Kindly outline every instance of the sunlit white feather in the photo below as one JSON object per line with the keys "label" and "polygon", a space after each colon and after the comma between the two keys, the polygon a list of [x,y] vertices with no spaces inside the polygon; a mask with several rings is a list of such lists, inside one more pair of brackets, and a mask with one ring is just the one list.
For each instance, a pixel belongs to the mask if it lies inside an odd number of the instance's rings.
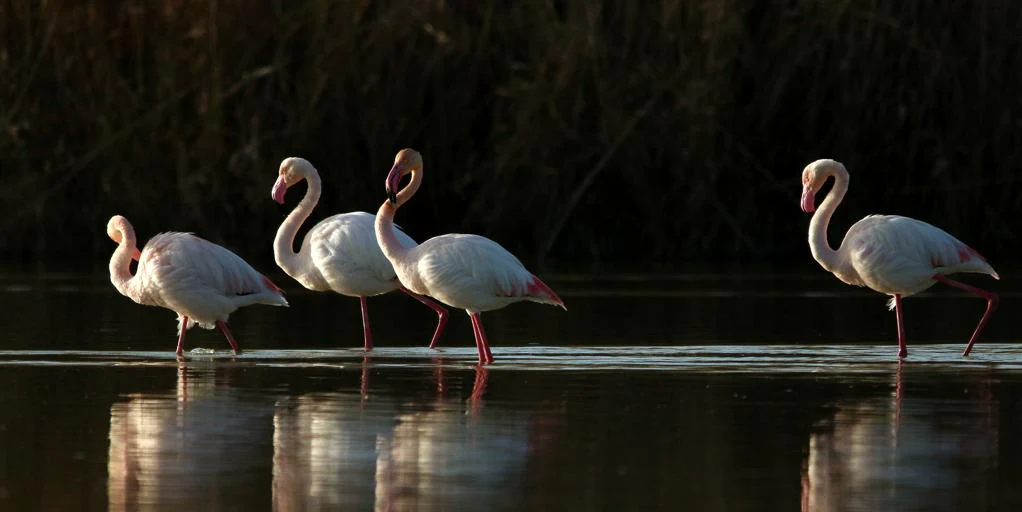
{"label": "sunlit white feather", "polygon": [[130,297],[138,303],[165,307],[179,313],[179,334],[181,329],[180,314],[188,317],[187,329],[196,324],[211,330],[218,320],[226,322],[230,314],[240,307],[256,304],[287,306],[287,302],[282,293],[266,278],[233,252],[189,233],[169,232],[152,237],[142,251],[132,288],[137,295]]}
{"label": "sunlit white feather", "polygon": [[448,305],[466,310],[470,313],[487,311],[502,308],[512,303],[525,300],[564,307],[560,301],[541,290],[536,290],[538,279],[526,269],[516,257],[494,241],[481,236],[469,234],[447,234],[432,238],[411,249],[406,257],[395,262],[395,269],[401,282],[412,291],[433,297]]}

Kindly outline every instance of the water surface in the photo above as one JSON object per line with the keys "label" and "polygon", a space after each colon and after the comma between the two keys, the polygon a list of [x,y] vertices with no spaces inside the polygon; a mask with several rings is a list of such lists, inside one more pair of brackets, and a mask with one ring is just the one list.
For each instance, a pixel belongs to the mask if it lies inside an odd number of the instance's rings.
{"label": "water surface", "polygon": [[823,276],[784,274],[676,276],[656,280],[565,277],[549,282],[568,304],[569,312],[530,303],[483,315],[497,364],[477,367],[469,322],[455,312],[437,351],[425,350],[436,316],[404,296],[369,299],[378,349],[364,356],[357,300],[288,288],[292,308],[247,307],[230,320],[244,353],[235,358],[217,332],[192,330],[187,338],[188,358],[173,358],[175,319],[168,311],[138,306],[117,295],[102,275],[22,274],[0,279],[0,303],[6,315],[0,350],[0,507],[5,510],[648,510],[1017,510],[1022,503],[1022,445],[1022,347],[1011,338],[1017,293],[1005,288],[1001,308],[970,358],[958,355],[984,307],[981,300],[943,291],[905,301],[911,355],[905,365],[895,362],[894,320],[877,294],[834,286]]}

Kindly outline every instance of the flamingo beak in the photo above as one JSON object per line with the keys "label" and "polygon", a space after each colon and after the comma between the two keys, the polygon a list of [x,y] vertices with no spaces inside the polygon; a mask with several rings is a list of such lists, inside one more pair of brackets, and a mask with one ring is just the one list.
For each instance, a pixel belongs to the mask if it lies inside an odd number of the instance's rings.
{"label": "flamingo beak", "polygon": [[274,184],[271,192],[271,196],[273,200],[280,204],[284,204],[284,199],[287,188],[286,180],[284,175],[280,175]]}
{"label": "flamingo beak", "polygon": [[803,186],[803,190],[801,200],[801,209],[806,213],[811,213],[815,211],[816,207],[815,208],[814,191],[811,185],[807,183]]}
{"label": "flamingo beak", "polygon": [[391,204],[397,204],[397,197],[396,192],[402,175],[401,170],[398,164],[395,164],[389,173],[386,182],[386,187],[387,197]]}

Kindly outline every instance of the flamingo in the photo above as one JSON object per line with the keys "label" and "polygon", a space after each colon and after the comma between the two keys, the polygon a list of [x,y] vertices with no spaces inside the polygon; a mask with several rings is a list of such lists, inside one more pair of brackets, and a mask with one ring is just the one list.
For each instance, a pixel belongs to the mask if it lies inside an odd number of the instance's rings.
{"label": "flamingo", "polygon": [[[365,212],[354,212],[334,215],[319,222],[307,234],[298,253],[293,250],[294,239],[300,226],[310,215],[321,195],[321,182],[318,172],[310,162],[303,158],[291,157],[282,161],[271,195],[277,203],[283,204],[287,189],[304,179],[309,183],[305,196],[279,227],[274,242],[274,257],[279,267],[309,290],[320,291],[331,290],[342,295],[358,297],[361,305],[365,352],[371,351],[373,347],[366,297],[380,295],[397,289],[421,302],[435,311],[440,318],[428,348],[435,348],[449,315],[447,310],[430,299],[411,292],[399,283],[392,266],[380,249],[374,235],[374,216]],[[415,241],[402,232],[397,235],[399,244],[411,247],[416,245]]]}
{"label": "flamingo", "polygon": [[[830,159],[820,159],[809,164],[803,169],[801,207],[805,213],[815,212],[810,223],[808,240],[814,259],[844,283],[857,286],[864,286],[891,296],[887,307],[896,311],[900,359],[907,356],[901,299],[925,290],[937,281],[987,299],[987,306],[962,355],[968,356],[977,338],[986,325],[998,302],[998,294],[956,281],[946,276],[956,273],[982,273],[999,280],[999,275],[978,252],[939,228],[912,218],[890,215],[870,215],[858,221],[848,230],[841,245],[836,251],[829,246],[826,234],[831,217],[847,191],[849,175],[843,164]],[[835,179],[832,188],[816,211],[814,196],[831,176]]]}
{"label": "flamingo", "polygon": [[[255,304],[289,306],[281,289],[238,256],[225,248],[189,233],[165,232],[152,237],[141,252],[136,248],[136,235],[130,222],[124,216],[116,215],[108,221],[107,234],[118,246],[111,257],[109,268],[111,282],[120,293],[139,304],[164,307],[178,314],[178,340],[176,355],[182,356],[185,331],[195,325],[211,330],[214,325],[222,331],[237,356],[240,350],[227,325],[228,316],[238,308]],[[139,261],[135,276],[131,274],[130,266],[133,259]]]}
{"label": "flamingo", "polygon": [[[391,263],[402,285],[416,293],[432,297],[449,306],[465,310],[471,319],[480,364],[493,363],[493,357],[480,318],[482,312],[498,309],[513,303],[525,300],[559,306],[566,310],[564,303],[553,290],[525,268],[517,258],[497,243],[485,237],[469,234],[448,234],[434,237],[416,246],[402,243],[393,224],[393,218],[398,208],[405,203],[416,193],[422,182],[423,164],[421,155],[413,149],[403,149],[398,154],[386,180],[387,199],[381,206],[376,216],[375,227],[376,238],[383,252]],[[397,192],[401,179],[407,174],[411,174],[411,180],[405,188]]]}

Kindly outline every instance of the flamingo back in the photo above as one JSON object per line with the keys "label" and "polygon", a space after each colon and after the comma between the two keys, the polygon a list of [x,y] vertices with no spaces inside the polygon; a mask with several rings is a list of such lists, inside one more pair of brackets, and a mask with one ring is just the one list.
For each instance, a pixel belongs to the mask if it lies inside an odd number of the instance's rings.
{"label": "flamingo back", "polygon": [[239,307],[257,303],[286,306],[287,302],[280,288],[231,251],[189,233],[170,232],[159,234],[150,239],[142,251],[136,276],[140,281],[139,290],[150,303],[172,309],[180,314],[185,314],[204,327],[209,327],[217,320],[226,320],[227,315]]}
{"label": "flamingo back", "polygon": [[999,280],[998,274],[978,252],[943,230],[925,222],[903,216],[883,215],[873,215],[864,218],[850,228],[841,247],[840,251],[865,285],[883,293],[909,295],[926,289],[934,283],[933,276],[965,272],[987,274]]}
{"label": "flamingo back", "polygon": [[[300,255],[308,254],[309,261],[314,270],[306,280],[300,280],[307,288],[319,290],[330,289],[341,294],[351,296],[374,296],[394,290],[398,285],[394,270],[377,243],[374,230],[375,216],[365,212],[352,212],[332,216],[318,223],[305,238]],[[396,231],[398,239],[405,247],[415,247],[415,241],[402,232]]]}
{"label": "flamingo back", "polygon": [[526,300],[565,307],[562,300],[547,286],[527,270],[516,257],[494,241],[477,235],[465,234],[450,234],[432,238],[412,250],[409,260],[413,264],[395,267],[401,274],[401,281],[418,293],[432,296],[451,306],[461,308],[471,312],[479,312],[501,308],[511,303]]}

